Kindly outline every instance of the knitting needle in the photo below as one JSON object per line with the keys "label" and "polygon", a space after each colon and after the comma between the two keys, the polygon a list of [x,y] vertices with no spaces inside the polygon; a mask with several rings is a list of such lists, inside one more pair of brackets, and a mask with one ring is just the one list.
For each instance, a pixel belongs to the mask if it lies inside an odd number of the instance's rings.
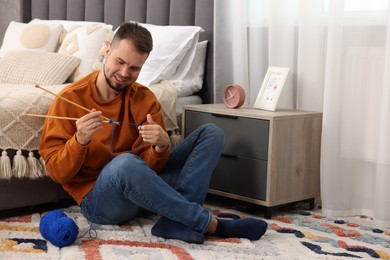
{"label": "knitting needle", "polygon": [[[91,110],[80,105],[70,100],[56,94],[42,87],[37,84],[36,83],[35,87],[44,90],[46,92],[51,94],[63,100],[80,108],[88,112],[91,112]],[[105,119],[105,120],[110,121],[110,119],[104,116],[101,117]],[[114,122],[115,124],[120,125],[119,122]]]}
{"label": "knitting needle", "polygon": [[[62,119],[71,120],[75,120],[75,121],[79,119],[80,118],[66,117],[60,116],[44,115],[36,114],[26,113],[22,113],[22,116],[27,116],[40,117],[47,118]],[[106,123],[110,123],[110,121],[108,120],[104,120],[101,122]]]}

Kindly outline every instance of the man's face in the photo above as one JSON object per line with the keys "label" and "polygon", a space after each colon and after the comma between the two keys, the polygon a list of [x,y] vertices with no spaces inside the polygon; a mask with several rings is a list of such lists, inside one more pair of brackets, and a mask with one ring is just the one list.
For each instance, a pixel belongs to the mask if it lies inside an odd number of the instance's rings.
{"label": "man's face", "polygon": [[131,40],[124,39],[122,40],[114,46],[109,46],[106,51],[105,55],[106,61],[103,68],[105,78],[107,83],[109,87],[117,91],[121,91],[136,81],[139,75],[140,71],[148,56],[147,53],[138,52],[135,48]]}

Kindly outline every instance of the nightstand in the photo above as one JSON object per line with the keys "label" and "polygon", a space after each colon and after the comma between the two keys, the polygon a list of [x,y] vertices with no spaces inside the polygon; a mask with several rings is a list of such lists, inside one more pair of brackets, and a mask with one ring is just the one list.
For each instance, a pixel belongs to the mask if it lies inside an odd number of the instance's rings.
{"label": "nightstand", "polygon": [[249,202],[266,207],[265,217],[270,218],[274,210],[282,205],[296,202],[305,201],[310,202],[310,208],[314,208],[314,199],[320,197],[320,154],[322,119],[322,113],[316,112],[292,110],[269,111],[254,109],[248,106],[237,109],[230,109],[221,104],[203,104],[201,105],[188,105],[183,107],[182,133],[186,136],[199,126],[205,123],[213,123],[221,127],[225,134],[225,145],[223,153],[213,174],[209,189],[209,193]]}

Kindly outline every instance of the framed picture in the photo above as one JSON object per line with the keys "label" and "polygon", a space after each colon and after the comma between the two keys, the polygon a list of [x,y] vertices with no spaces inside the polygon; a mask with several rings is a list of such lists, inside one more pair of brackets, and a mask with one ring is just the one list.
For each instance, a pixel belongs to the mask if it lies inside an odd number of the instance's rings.
{"label": "framed picture", "polygon": [[266,110],[275,111],[277,103],[283,88],[289,72],[289,68],[281,67],[269,67],[257,97],[255,103],[253,107],[258,109],[262,109]]}

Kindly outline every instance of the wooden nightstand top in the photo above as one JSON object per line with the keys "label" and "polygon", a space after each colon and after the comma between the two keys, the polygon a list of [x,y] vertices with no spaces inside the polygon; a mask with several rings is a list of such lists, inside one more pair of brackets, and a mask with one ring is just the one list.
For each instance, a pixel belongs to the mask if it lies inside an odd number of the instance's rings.
{"label": "wooden nightstand top", "polygon": [[183,110],[191,110],[200,112],[213,113],[223,114],[227,115],[254,118],[274,120],[283,119],[305,117],[323,117],[321,112],[299,110],[285,109],[274,111],[276,112],[256,109],[249,105],[245,105],[237,109],[231,109],[227,108],[224,104],[220,103],[221,104],[209,104],[187,105],[183,106]]}

